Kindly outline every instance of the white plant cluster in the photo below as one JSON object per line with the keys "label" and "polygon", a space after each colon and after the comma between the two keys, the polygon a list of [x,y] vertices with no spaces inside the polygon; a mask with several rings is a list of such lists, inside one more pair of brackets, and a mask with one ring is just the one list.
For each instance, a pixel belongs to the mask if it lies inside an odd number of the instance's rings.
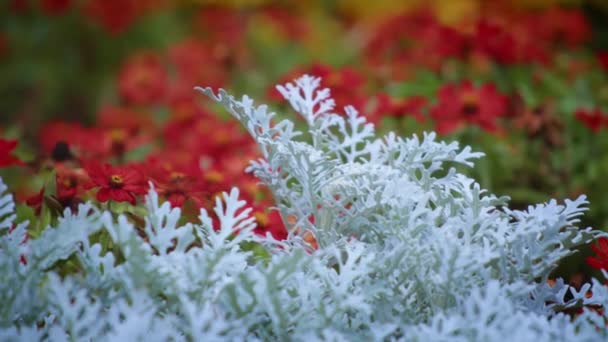
{"label": "white plant cluster", "polygon": [[[74,213],[67,210],[56,227],[48,227],[40,237],[26,241],[27,223],[16,223],[12,198],[0,181],[0,341],[215,341],[219,340],[336,341],[600,341],[608,339],[605,317],[590,308],[608,305],[608,289],[597,279],[577,290],[557,280],[552,286],[546,281],[559,260],[600,235],[597,231],[575,227],[587,204],[584,197],[562,204],[552,201],[520,211],[508,209],[506,199],[487,194],[475,181],[455,171],[455,164],[473,165],[472,160],[481,156],[470,149],[435,141],[435,134],[403,139],[392,134],[376,139],[373,127],[351,107],[346,107],[342,116],[335,113],[330,91],[320,88],[319,78],[304,76],[278,89],[308,124],[308,140],[287,120],[276,122],[266,106],[255,106],[249,97],[236,100],[222,90],[198,89],[226,107],[246,127],[261,148],[263,159],[252,161],[250,169],[269,189],[291,235],[284,241],[257,237],[253,232],[256,223],[234,189],[215,204],[216,222],[202,209],[199,223],[179,224],[181,211],[161,202],[153,188],[146,198],[145,238],[124,215],[117,218],[86,203]],[[68,275],[56,273],[55,265],[75,255],[81,271]],[[118,253],[105,252],[90,236],[106,232]],[[243,246],[253,243],[264,247],[269,256],[259,256]],[[304,234],[313,233],[319,245],[317,250],[308,244]],[[561,312],[579,309],[583,312],[572,317]]]}

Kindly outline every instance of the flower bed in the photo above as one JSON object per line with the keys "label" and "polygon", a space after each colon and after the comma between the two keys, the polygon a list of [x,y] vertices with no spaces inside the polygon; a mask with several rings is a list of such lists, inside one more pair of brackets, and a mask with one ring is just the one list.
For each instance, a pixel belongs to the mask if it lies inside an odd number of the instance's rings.
{"label": "flower bed", "polygon": [[[608,204],[602,182],[608,166],[605,154],[608,67],[601,7],[526,6],[512,1],[463,1],[456,5],[432,0],[426,7],[407,2],[397,8],[382,0],[373,6],[356,1],[285,6],[275,2],[206,4],[183,1],[10,1],[0,7],[0,73],[6,76],[0,89],[4,99],[0,109],[0,273],[6,281],[1,287],[0,336],[6,340],[124,339],[197,340],[201,339],[494,340],[512,335],[523,339],[606,339],[606,293]],[[219,88],[251,94],[269,105],[256,106],[249,97],[235,99]]]}
{"label": "flower bed", "polygon": [[[608,303],[608,288],[596,280],[577,289],[559,280],[549,283],[549,276],[559,260],[573,252],[573,248],[600,236],[601,232],[575,227],[587,204],[583,196],[560,204],[553,200],[521,211],[508,209],[507,199],[488,194],[472,179],[454,170],[453,164],[473,165],[472,160],[481,156],[468,148],[436,141],[434,134],[404,139],[392,134],[377,139],[372,125],[348,105],[343,116],[335,113],[329,90],[319,88],[320,79],[306,75],[278,89],[309,126],[307,132],[297,131],[290,120],[278,120],[264,105],[256,107],[247,95],[238,101],[222,90],[216,95],[211,88],[198,89],[222,105],[248,129],[264,156],[248,167],[271,192],[276,208],[289,232],[285,239],[275,239],[272,233],[256,234],[255,220],[236,188],[216,199],[213,215],[202,208],[197,222],[183,222],[181,210],[159,200],[158,192],[151,186],[140,218],[129,212],[116,216],[114,211],[100,209],[88,203],[66,211],[35,239],[29,239],[29,223],[15,223],[15,203],[9,194],[0,198],[3,230],[0,269],[6,280],[0,289],[3,293],[2,334],[6,340],[125,339],[191,340],[280,339],[382,340],[386,338],[414,340],[498,340],[510,335],[520,339],[602,340],[607,334],[603,306]],[[140,179],[125,171],[108,167],[88,170],[91,178],[101,189],[96,193],[99,201],[110,199],[130,201],[139,188],[132,184]],[[302,139],[303,133],[309,134],[311,143]]]}

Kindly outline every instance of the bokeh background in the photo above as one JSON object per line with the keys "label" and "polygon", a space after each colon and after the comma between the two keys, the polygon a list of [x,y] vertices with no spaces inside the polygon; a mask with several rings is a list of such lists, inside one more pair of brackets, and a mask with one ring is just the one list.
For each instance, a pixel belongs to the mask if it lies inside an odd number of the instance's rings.
{"label": "bokeh background", "polygon": [[[399,1],[383,0],[285,1],[123,0],[3,0],[0,5],[0,136],[20,141],[15,153],[27,166],[0,169],[0,175],[8,179],[18,197],[31,204],[41,189],[67,207],[75,198],[86,199],[86,192],[78,186],[78,162],[66,165],[65,160],[93,159],[149,170],[152,178],[173,182],[179,174],[199,180],[180,183],[178,201],[168,189],[165,195],[180,205],[193,198],[195,206],[203,206],[217,192],[234,183],[246,189],[260,210],[259,223],[271,225],[273,220],[263,214],[264,194],[242,171],[248,160],[256,156],[255,148],[237,125],[193,91],[195,85],[222,87],[234,94],[247,94],[281,112],[287,109],[272,86],[306,72],[323,78],[323,84],[331,88],[339,107],[351,103],[383,132],[394,131],[404,135],[436,130],[445,140],[457,140],[487,154],[473,170],[465,170],[492,192],[510,196],[516,209],[553,198],[571,198],[586,193],[592,205],[582,225],[608,230],[608,196],[604,184],[608,171],[608,2],[601,0],[519,0],[515,1],[453,0]],[[561,266],[559,271],[576,283],[591,273],[584,263],[587,249]]]}

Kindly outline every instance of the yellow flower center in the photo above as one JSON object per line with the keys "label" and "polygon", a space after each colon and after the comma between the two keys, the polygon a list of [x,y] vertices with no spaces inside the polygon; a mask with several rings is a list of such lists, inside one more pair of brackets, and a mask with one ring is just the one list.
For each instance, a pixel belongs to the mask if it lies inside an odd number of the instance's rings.
{"label": "yellow flower center", "polygon": [[133,73],[133,83],[140,86],[144,86],[148,84],[152,80],[153,80],[152,74],[147,70],[143,68],[139,68],[134,72]]}
{"label": "yellow flower center", "polygon": [[110,140],[113,142],[123,142],[127,137],[125,130],[121,129],[114,129],[109,132],[109,134]]}
{"label": "yellow flower center", "polygon": [[467,91],[463,93],[461,97],[462,100],[465,105],[475,105],[477,104],[479,99],[477,94],[473,91]]}
{"label": "yellow flower center", "polygon": [[176,181],[183,180],[185,178],[185,174],[180,172],[173,172],[170,174],[170,178],[172,181]]}
{"label": "yellow flower center", "polygon": [[466,91],[468,92],[464,92],[461,96],[461,98],[463,105],[463,112],[466,114],[473,115],[477,113],[479,108],[479,97],[477,93],[473,91]]}
{"label": "yellow flower center", "polygon": [[217,171],[209,171],[205,173],[204,177],[206,181],[213,183],[219,183],[224,179],[223,174]]}
{"label": "yellow flower center", "polygon": [[257,222],[260,226],[267,226],[269,222],[269,220],[268,215],[262,212],[257,212],[253,214]]}
{"label": "yellow flower center", "polygon": [[119,175],[112,175],[110,178],[110,185],[113,187],[119,187],[123,185],[124,181],[124,179]]}
{"label": "yellow flower center", "polygon": [[72,188],[76,186],[76,181],[74,178],[68,177],[63,179],[62,184],[65,188]]}

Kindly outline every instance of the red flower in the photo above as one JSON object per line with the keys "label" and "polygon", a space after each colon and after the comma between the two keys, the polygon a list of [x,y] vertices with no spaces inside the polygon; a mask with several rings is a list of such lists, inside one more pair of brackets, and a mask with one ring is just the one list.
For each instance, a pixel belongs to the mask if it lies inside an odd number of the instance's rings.
{"label": "red flower", "polygon": [[113,34],[119,34],[126,30],[135,20],[140,14],[142,5],[140,4],[141,0],[87,0],[83,8],[84,14],[100,25],[110,33]]}
{"label": "red flower", "polygon": [[200,84],[205,84],[214,87],[219,87],[223,85],[228,75],[229,68],[227,68],[223,56],[219,56],[214,52],[209,44],[199,40],[191,38],[178,42],[170,47],[168,56],[170,62],[176,71],[177,79],[171,90],[172,94],[171,98],[179,98],[183,91],[191,98],[194,96],[192,90],[193,86]]}
{"label": "red flower", "polygon": [[104,130],[95,127],[89,128],[76,123],[58,122],[51,122],[44,125],[39,132],[39,143],[44,154],[51,156],[56,148],[58,143],[66,144],[69,149],[76,157],[84,159],[94,159],[106,156],[108,148],[105,140],[106,135]]}
{"label": "red flower", "polygon": [[43,201],[45,188],[43,186],[40,191],[37,193],[28,197],[25,201],[26,205],[27,205],[33,209],[34,209],[36,215],[40,215]]}
{"label": "red flower", "polygon": [[202,183],[198,179],[180,172],[170,172],[165,178],[162,183],[160,183],[158,190],[161,195],[165,196],[170,203],[172,207],[182,207],[186,200],[190,199],[199,207],[203,206],[205,192],[203,191],[204,187]]}
{"label": "red flower", "polygon": [[259,235],[266,236],[266,232],[270,232],[274,239],[279,240],[283,240],[288,237],[288,233],[284,225],[279,211],[273,210],[268,213],[258,205],[253,215],[255,217],[257,225],[253,232]]}
{"label": "red flower", "polygon": [[608,118],[600,109],[596,108],[597,109],[590,110],[582,109],[578,109],[575,114],[575,118],[582,123],[593,132],[596,133],[599,131],[602,126],[608,125]]}
{"label": "red flower", "polygon": [[148,113],[131,110],[125,107],[106,107],[97,112],[97,127],[102,133],[102,141],[98,141],[97,143],[105,155],[119,158],[119,160],[124,157],[125,152],[129,151],[151,141],[156,133],[155,123]]}
{"label": "red flower", "polygon": [[221,68],[226,70],[235,65],[244,66],[250,57],[250,53],[245,40],[247,36],[249,23],[251,15],[245,11],[236,10],[228,6],[216,5],[211,4],[202,7],[199,13],[194,19],[195,28],[200,31],[195,34],[205,40],[206,50],[210,51],[212,58],[218,63],[213,67],[209,66],[208,68]]}
{"label": "red flower", "polygon": [[[316,63],[305,69],[299,68],[292,71],[285,75],[276,83],[283,84],[289,82],[293,82],[293,79],[299,75],[306,74],[321,78],[321,88],[329,88],[331,91],[331,96],[335,101],[335,108],[336,112],[341,113],[346,105],[350,105],[354,107],[359,111],[363,111],[367,102],[367,97],[364,91],[365,81],[362,75],[357,71],[349,67],[335,68],[325,64]],[[275,87],[268,89],[267,94],[272,100],[282,101],[283,97]]]}
{"label": "red flower", "polygon": [[507,98],[496,90],[495,86],[491,84],[485,84],[481,86],[475,86],[469,81],[465,81],[459,84],[451,84],[445,85],[438,91],[438,103],[430,110],[430,115],[436,122],[436,129],[441,134],[447,134],[457,129],[464,124],[471,124],[476,125],[487,131],[492,132],[496,131],[498,128],[496,120],[507,112]]}
{"label": "red flower", "polygon": [[209,5],[203,7],[195,20],[195,24],[204,34],[208,41],[227,44],[230,47],[236,47],[241,43],[245,37],[248,21],[248,17],[243,12],[232,9],[230,7],[218,5]]}
{"label": "red flower", "polygon": [[12,0],[10,3],[9,7],[14,13],[18,13],[19,14],[28,10],[29,8],[29,0]]}
{"label": "red flower", "polygon": [[122,129],[126,130],[131,134],[136,134],[144,130],[152,130],[156,127],[154,121],[148,113],[137,111],[124,107],[106,106],[108,107],[102,107],[97,113],[97,125],[103,128],[118,129]]}
{"label": "red flower", "polygon": [[515,46],[516,42],[514,36],[498,25],[487,20],[482,20],[477,24],[474,38],[472,42],[474,45],[474,50],[495,60],[500,63],[510,64],[517,61],[516,50]]}
{"label": "red flower", "polygon": [[107,164],[102,165],[95,162],[85,164],[85,168],[92,182],[86,188],[100,187],[95,198],[101,202],[105,202],[111,199],[118,202],[128,202],[135,205],[136,201],[135,195],[146,194],[146,185],[144,177],[140,171],[132,167],[117,167]]}
{"label": "red flower", "polygon": [[[554,7],[544,12],[540,19],[540,26],[542,30],[540,38],[549,40],[558,43],[562,43],[571,48],[575,47],[584,43],[588,40],[592,33],[590,25],[585,16],[581,11],[574,9],[566,9],[558,7]],[[533,21],[538,25],[538,17],[533,16]]]}
{"label": "red flower", "polygon": [[604,270],[608,271],[608,238],[602,237],[597,240],[597,244],[590,246],[596,254],[596,258],[591,256],[586,259],[587,264],[593,268],[600,270]]}
{"label": "red flower", "polygon": [[46,14],[51,15],[59,15],[65,12],[69,8],[71,4],[71,0],[41,0],[40,4],[42,9]]}
{"label": "red flower", "polygon": [[172,207],[182,207],[188,199],[192,200],[198,208],[203,207],[205,198],[207,194],[207,189],[204,182],[200,176],[200,169],[191,164],[190,167],[184,166],[178,169],[175,164],[167,163],[161,163],[160,159],[152,159],[146,164],[152,169],[149,173],[154,180],[158,193],[166,198],[170,203]]}
{"label": "red flower", "polygon": [[599,51],[601,52],[597,52],[596,56],[599,63],[602,68],[606,71],[608,71],[608,51]]}
{"label": "red flower", "polygon": [[0,138],[0,168],[13,165],[23,165],[22,161],[11,155],[12,152],[16,147],[18,143],[16,140],[8,140]]}
{"label": "red flower", "polygon": [[426,97],[416,96],[404,99],[397,99],[390,97],[388,94],[382,93],[376,96],[377,102],[376,109],[371,115],[372,119],[379,119],[385,115],[392,117],[397,117],[397,118],[410,115],[420,122],[426,121],[422,112],[427,103]]}
{"label": "red flower", "polygon": [[191,78],[193,73],[205,68],[201,63],[210,63],[213,59],[210,51],[207,45],[203,42],[194,38],[190,38],[173,44],[169,49],[168,57],[170,61],[174,66],[179,76],[184,77]]}
{"label": "red flower", "polygon": [[164,136],[166,147],[178,151],[187,151],[190,155],[202,158],[203,156],[212,161],[217,160],[222,156],[226,155],[225,151],[229,149],[235,154],[238,150],[251,145],[253,140],[234,122],[224,123],[211,116],[200,112],[201,115],[197,115],[182,119],[172,120],[165,125]]}
{"label": "red flower", "polygon": [[84,186],[90,181],[87,175],[83,169],[72,169],[57,163],[56,168],[56,177],[57,199],[62,203],[69,203],[84,190]]}
{"label": "red flower", "polygon": [[319,64],[314,64],[309,70],[309,74],[322,77],[322,86],[327,87],[331,90],[331,94],[336,103],[336,110],[341,113],[346,105],[351,105],[361,112],[364,108],[367,97],[364,93],[365,82],[363,76],[357,71],[350,67],[334,68],[327,65]]}
{"label": "red flower", "polygon": [[291,10],[286,6],[281,7],[274,4],[270,4],[260,9],[261,19],[263,22],[274,26],[274,31],[281,36],[281,38],[295,40],[304,38],[309,31],[307,24],[303,18],[297,14],[297,11]]}
{"label": "red flower", "polygon": [[118,84],[120,96],[127,102],[138,105],[146,105],[160,102],[164,99],[166,94],[168,81],[168,74],[159,55],[152,53],[148,53],[144,52],[131,56],[122,67],[119,76]]}
{"label": "red flower", "polygon": [[463,34],[453,28],[442,25],[430,10],[420,10],[395,16],[382,23],[373,34],[365,48],[364,52],[371,65],[384,69],[388,66],[392,71],[382,73],[394,79],[396,72],[400,80],[405,77],[403,69],[421,65],[436,70],[444,64],[446,58],[460,58],[465,52],[467,40]]}

